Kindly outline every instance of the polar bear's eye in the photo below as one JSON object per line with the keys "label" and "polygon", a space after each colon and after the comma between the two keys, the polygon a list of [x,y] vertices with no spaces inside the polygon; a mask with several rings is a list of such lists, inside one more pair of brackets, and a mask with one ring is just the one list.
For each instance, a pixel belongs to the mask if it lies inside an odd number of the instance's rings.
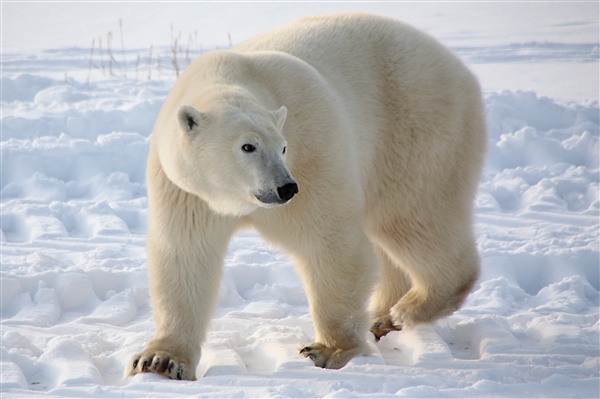
{"label": "polar bear's eye", "polygon": [[244,152],[251,153],[255,151],[256,149],[256,147],[254,145],[250,144],[244,144],[241,148]]}
{"label": "polar bear's eye", "polygon": [[282,153],[283,154],[287,153],[286,152],[287,147],[284,147]]}

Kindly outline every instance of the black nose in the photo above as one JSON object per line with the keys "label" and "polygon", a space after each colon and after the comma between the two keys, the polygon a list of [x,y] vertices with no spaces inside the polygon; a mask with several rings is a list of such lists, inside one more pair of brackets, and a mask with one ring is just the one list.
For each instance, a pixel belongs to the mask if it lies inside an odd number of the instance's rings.
{"label": "black nose", "polygon": [[278,195],[281,200],[286,202],[290,200],[297,192],[298,194],[298,185],[295,183],[288,183],[281,187],[278,187],[277,190]]}

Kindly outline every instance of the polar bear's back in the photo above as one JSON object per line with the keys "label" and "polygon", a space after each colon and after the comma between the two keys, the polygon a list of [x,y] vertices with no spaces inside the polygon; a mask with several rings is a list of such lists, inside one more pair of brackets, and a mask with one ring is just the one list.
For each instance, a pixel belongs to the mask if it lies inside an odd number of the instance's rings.
{"label": "polar bear's back", "polygon": [[[432,80],[426,70],[433,69],[439,74],[444,70],[455,74],[463,72],[462,79],[469,79],[467,71],[453,54],[433,38],[414,28],[401,22],[383,17],[365,14],[336,14],[327,16],[307,18],[286,25],[253,38],[233,48],[235,52],[248,53],[259,51],[278,51],[289,54],[309,64],[330,80],[337,76],[347,78],[355,72],[363,75],[367,72],[378,73],[388,73],[392,70],[401,70],[407,83],[412,82],[423,84],[423,80]],[[442,69],[439,64],[445,64]],[[362,79],[352,79],[357,82]]]}

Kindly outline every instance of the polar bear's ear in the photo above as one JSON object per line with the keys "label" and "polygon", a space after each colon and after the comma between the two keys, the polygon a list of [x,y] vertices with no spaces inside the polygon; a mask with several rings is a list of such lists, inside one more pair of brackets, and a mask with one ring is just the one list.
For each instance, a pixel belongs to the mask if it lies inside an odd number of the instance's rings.
{"label": "polar bear's ear", "polygon": [[275,115],[277,125],[280,130],[282,129],[284,124],[287,117],[287,107],[283,106],[274,112],[274,117]]}
{"label": "polar bear's ear", "polygon": [[204,117],[201,113],[191,106],[185,105],[179,109],[178,114],[178,119],[181,129],[188,134],[193,134],[198,132],[201,122]]}

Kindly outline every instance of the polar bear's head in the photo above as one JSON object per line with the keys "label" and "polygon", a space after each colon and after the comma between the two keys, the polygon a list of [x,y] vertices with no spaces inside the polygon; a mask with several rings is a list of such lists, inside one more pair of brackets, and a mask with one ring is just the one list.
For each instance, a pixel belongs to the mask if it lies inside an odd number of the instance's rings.
{"label": "polar bear's head", "polygon": [[[177,139],[164,143],[171,148],[161,152],[161,162],[169,178],[186,191],[194,193],[207,202],[212,209],[221,214],[241,216],[249,213],[260,207],[268,208],[286,204],[298,191],[298,186],[286,165],[287,142],[281,133],[287,114],[287,109],[283,107],[276,111],[269,111],[257,106],[249,110],[229,105],[218,107],[216,111],[200,111],[186,104],[178,110],[177,116],[178,124]],[[162,142],[160,148],[164,150]]]}

